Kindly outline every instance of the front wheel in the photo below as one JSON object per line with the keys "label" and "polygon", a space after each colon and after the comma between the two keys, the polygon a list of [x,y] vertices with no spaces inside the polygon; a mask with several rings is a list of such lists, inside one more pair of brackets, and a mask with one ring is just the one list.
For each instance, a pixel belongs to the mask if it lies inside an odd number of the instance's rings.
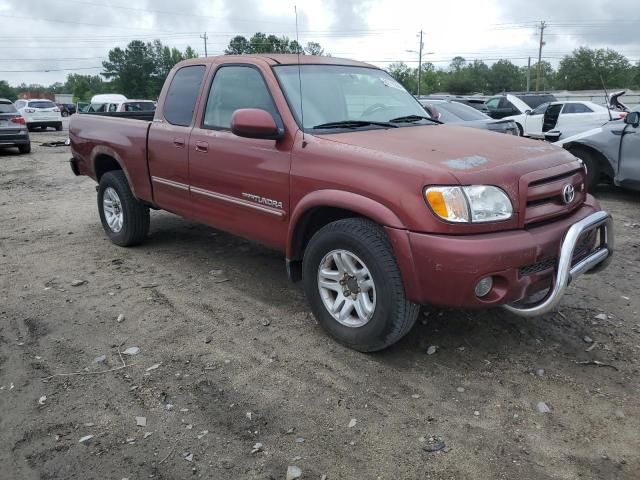
{"label": "front wheel", "polygon": [[136,245],[143,242],[148,232],[150,220],[149,208],[136,199],[130,189],[125,174],[121,170],[106,172],[100,180],[98,191],[98,206],[101,222],[107,235],[113,243],[125,247]]}
{"label": "front wheel", "polygon": [[31,146],[30,141],[29,143],[21,145],[18,147],[20,154],[27,154],[31,152]]}
{"label": "front wheel", "polygon": [[55,129],[57,131],[61,131],[63,127],[62,128],[62,123],[58,123],[60,124],[56,124]]}
{"label": "front wheel", "polygon": [[323,328],[335,339],[349,347],[362,352],[370,352],[384,349],[401,339],[413,327],[419,311],[419,306],[407,300],[399,270],[388,239],[383,229],[369,220],[354,218],[340,220],[329,224],[318,231],[311,239],[305,253],[303,263],[303,281],[305,293],[316,318]]}
{"label": "front wheel", "polygon": [[597,186],[601,178],[601,167],[599,162],[595,155],[586,149],[574,148],[569,152],[583,161],[587,169],[586,186],[588,192],[592,193]]}

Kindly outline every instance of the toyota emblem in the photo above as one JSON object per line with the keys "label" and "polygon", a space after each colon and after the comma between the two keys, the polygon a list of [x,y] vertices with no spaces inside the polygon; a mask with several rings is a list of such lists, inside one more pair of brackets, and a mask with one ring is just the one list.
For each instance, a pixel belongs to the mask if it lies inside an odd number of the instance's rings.
{"label": "toyota emblem", "polygon": [[563,194],[563,199],[565,204],[569,204],[574,200],[575,196],[575,190],[573,186],[574,185],[568,184],[563,187],[562,196]]}

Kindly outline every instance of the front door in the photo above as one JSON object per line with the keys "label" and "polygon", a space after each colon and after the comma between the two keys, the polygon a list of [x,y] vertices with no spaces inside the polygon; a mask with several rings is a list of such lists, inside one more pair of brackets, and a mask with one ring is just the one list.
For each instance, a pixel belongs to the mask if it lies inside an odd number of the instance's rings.
{"label": "front door", "polygon": [[526,115],[525,120],[524,132],[525,136],[539,137],[543,137],[542,131],[542,127],[543,123],[544,115],[550,103],[543,103],[531,111]]}
{"label": "front door", "polygon": [[188,143],[191,132],[196,104],[206,69],[204,65],[190,65],[181,68],[174,75],[164,101],[161,118],[156,117],[150,127],[148,137],[148,158],[149,172],[152,182],[154,202],[162,208],[187,217],[191,214],[191,199],[189,193]]}
{"label": "front door", "polygon": [[640,185],[640,126],[635,126],[628,124],[625,126],[621,140],[618,175],[616,177],[616,181],[621,184],[633,184],[636,186]]}
{"label": "front door", "polygon": [[287,226],[286,218],[289,208],[290,147],[288,142],[271,140],[240,138],[230,131],[231,117],[238,108],[257,108],[269,112],[280,126],[282,121],[262,73],[257,67],[243,64],[220,65],[215,72],[201,120],[193,130],[189,140],[189,162],[191,193],[195,217],[205,223],[280,249],[286,244]]}

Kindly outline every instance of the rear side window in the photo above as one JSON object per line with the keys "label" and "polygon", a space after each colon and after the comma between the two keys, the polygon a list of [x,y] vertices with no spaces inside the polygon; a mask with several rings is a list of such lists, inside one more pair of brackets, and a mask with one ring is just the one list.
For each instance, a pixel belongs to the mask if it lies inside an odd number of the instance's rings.
{"label": "rear side window", "polygon": [[277,116],[276,108],[265,83],[259,71],[251,67],[241,66],[226,66],[219,69],[216,73],[207,102],[203,124],[205,128],[230,128],[231,118],[234,112],[239,109],[248,108],[262,109],[268,112],[273,116]]}
{"label": "rear side window", "polygon": [[486,106],[490,109],[497,109],[500,101],[500,98],[492,98],[486,102]]}
{"label": "rear side window", "polygon": [[566,114],[585,113],[591,113],[594,111],[586,105],[579,103],[567,103],[564,107],[562,113]]}
{"label": "rear side window", "polygon": [[28,103],[28,107],[35,108],[43,109],[46,108],[56,108],[56,106],[53,102],[47,101],[33,101]]}
{"label": "rear side window", "polygon": [[205,65],[195,65],[183,67],[177,71],[172,81],[166,96],[164,104],[164,116],[167,121],[174,125],[189,126],[192,120],[198,95],[205,71]]}
{"label": "rear side window", "polygon": [[0,102],[0,114],[7,113],[17,113],[17,111],[15,107],[12,103],[8,102]]}

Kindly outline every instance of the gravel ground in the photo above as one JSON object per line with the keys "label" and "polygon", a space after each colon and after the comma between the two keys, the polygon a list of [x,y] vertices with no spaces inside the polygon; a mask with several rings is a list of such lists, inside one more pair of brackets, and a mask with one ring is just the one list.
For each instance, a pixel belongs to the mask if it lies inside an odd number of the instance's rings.
{"label": "gravel ground", "polygon": [[[67,147],[45,148],[39,143],[66,138],[66,132],[32,133],[33,153],[24,157],[9,151],[0,152],[0,478],[15,479],[184,479],[284,479],[288,466],[299,466],[303,479],[473,479],[640,479],[640,332],[638,282],[640,251],[640,195],[604,186],[596,193],[602,204],[616,216],[617,250],[614,262],[600,275],[583,277],[573,285],[558,311],[535,320],[518,318],[500,310],[481,312],[424,310],[416,327],[402,342],[384,352],[367,355],[348,350],[326,337],[308,312],[301,289],[287,282],[282,255],[224,233],[190,223],[165,212],[153,212],[149,241],[141,247],[123,250],[107,241],[98,218],[93,181],[71,175]],[[140,348],[136,355],[119,355],[131,346]]]}

